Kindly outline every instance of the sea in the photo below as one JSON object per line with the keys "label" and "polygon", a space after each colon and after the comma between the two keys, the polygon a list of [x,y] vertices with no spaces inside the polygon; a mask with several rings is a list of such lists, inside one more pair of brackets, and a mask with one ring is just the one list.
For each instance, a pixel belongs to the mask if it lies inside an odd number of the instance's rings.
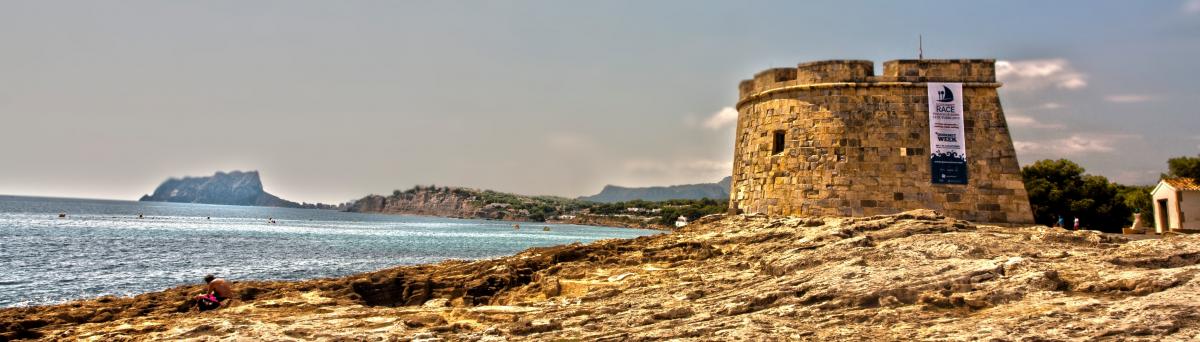
{"label": "sea", "polygon": [[0,196],[0,307],[43,305],[107,295],[129,296],[187,284],[199,284],[207,273],[231,280],[297,280],[341,276],[396,266],[435,262],[451,259],[484,259],[514,254],[528,248],[616,238],[630,238],[661,233],[651,230],[573,225],[355,213],[324,210],[109,200]]}

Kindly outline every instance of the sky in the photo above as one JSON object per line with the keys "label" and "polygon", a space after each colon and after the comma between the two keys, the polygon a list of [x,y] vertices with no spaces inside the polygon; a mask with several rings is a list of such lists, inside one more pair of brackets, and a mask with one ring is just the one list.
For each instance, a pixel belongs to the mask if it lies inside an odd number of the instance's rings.
{"label": "sky", "polygon": [[1091,172],[1126,184],[1152,184],[1170,157],[1200,154],[1200,1],[1035,1],[806,2],[776,1],[4,1],[0,8],[0,194],[123,199],[135,200],[169,177],[210,175],[219,170],[260,170],[266,191],[293,201],[335,203],[421,184],[466,186],[527,194],[574,196],[595,194],[606,184],[641,186],[714,182],[731,173],[737,83],[764,69],[823,59],[865,59],[877,62],[916,57],[918,34],[923,36],[925,58],[995,58],[1002,100],[1021,164],[1052,157],[1074,160]]}

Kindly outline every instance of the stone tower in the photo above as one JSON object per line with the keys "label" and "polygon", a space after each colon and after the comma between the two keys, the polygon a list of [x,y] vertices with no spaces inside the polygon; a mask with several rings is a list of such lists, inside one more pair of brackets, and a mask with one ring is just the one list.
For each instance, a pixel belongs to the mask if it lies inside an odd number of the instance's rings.
{"label": "stone tower", "polygon": [[[955,218],[992,223],[1033,223],[1033,217],[997,91],[993,59],[962,60],[894,60],[883,63],[884,73],[876,77],[872,61],[837,60],[803,63],[794,68],[768,69],[739,84],[738,115],[730,206],[731,210],[778,215],[819,215],[858,216],[894,213],[910,209],[929,208]],[[961,83],[960,106],[961,137],[965,138],[966,184],[942,184],[932,173],[928,82]]]}

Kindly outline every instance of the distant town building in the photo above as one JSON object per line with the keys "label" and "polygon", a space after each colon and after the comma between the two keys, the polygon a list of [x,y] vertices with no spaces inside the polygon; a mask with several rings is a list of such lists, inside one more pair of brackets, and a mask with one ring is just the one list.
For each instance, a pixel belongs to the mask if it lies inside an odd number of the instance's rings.
{"label": "distant town building", "polygon": [[683,227],[687,225],[688,225],[688,218],[685,216],[679,216],[676,221],[675,224],[676,227]]}
{"label": "distant town building", "polygon": [[506,203],[489,203],[482,208],[486,210],[491,210],[506,209],[510,207],[510,205]]}
{"label": "distant town building", "polygon": [[1151,192],[1153,203],[1155,232],[1161,234],[1171,231],[1188,230],[1195,230],[1200,231],[1200,220],[1187,220],[1188,215],[1200,219],[1200,183],[1191,178],[1170,178],[1161,180]]}

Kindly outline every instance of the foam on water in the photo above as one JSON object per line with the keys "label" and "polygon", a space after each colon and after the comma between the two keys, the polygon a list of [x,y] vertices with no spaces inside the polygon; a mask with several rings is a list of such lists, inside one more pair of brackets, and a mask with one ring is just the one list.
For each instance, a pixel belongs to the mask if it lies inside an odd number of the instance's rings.
{"label": "foam on water", "polygon": [[[0,307],[46,304],[105,295],[132,295],[199,281],[208,272],[234,280],[293,280],[340,276],[400,265],[435,262],[448,259],[480,259],[512,254],[530,247],[555,245],[609,238],[627,238],[657,233],[647,230],[535,223],[522,223],[522,230],[514,230],[511,222],[347,213],[319,210],[187,204],[0,196],[0,283]],[[57,218],[59,212],[69,214],[67,218]]]}

